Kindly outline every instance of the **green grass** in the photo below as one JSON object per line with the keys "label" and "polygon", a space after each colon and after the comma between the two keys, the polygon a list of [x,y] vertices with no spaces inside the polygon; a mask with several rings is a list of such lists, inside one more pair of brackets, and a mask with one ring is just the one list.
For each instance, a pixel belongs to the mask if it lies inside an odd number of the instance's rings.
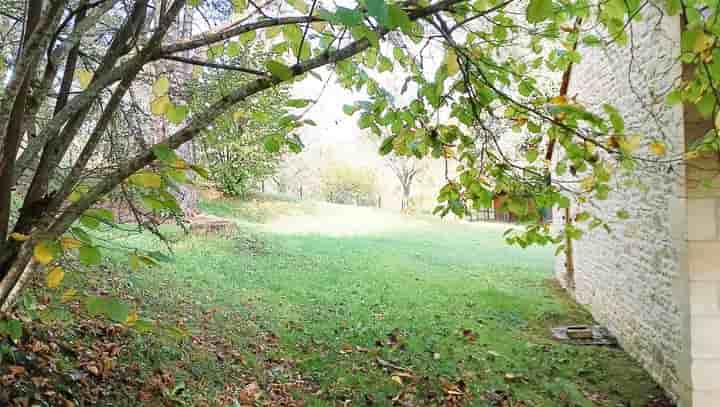
{"label": "green grass", "polygon": [[[503,244],[503,227],[446,223],[430,218],[413,218],[373,211],[306,203],[258,201],[249,204],[226,200],[203,203],[204,211],[237,220],[238,230],[229,237],[187,237],[174,244],[174,263],[138,273],[121,272],[121,263],[110,269],[125,281],[114,289],[137,299],[143,316],[183,325],[191,334],[222,337],[246,357],[242,369],[253,369],[261,381],[269,376],[261,370],[268,360],[281,360],[292,368],[273,378],[286,382],[299,373],[321,391],[303,397],[312,405],[364,404],[391,405],[393,398],[415,405],[434,405],[452,401],[470,405],[507,405],[497,400],[508,397],[516,406],[643,406],[660,392],[652,381],[622,350],[602,347],[580,347],[560,344],[549,339],[548,328],[554,324],[592,322],[588,314],[571,303],[551,282],[552,258],[551,248],[517,249]],[[153,355],[154,368],[182,359],[208,378],[195,389],[212,399],[228,380],[223,368],[203,353],[189,356]],[[378,216],[389,226],[348,234],[342,224],[328,229],[321,219],[330,211],[338,211],[348,219]],[[289,213],[317,220],[326,229],[338,233],[283,231],[278,216]],[[124,239],[122,243],[143,247],[156,247],[153,238],[143,235]],[[257,357],[257,343],[271,337],[265,360]],[[109,286],[98,276],[86,280],[84,284]],[[148,353],[171,348],[137,345]],[[402,370],[382,366],[386,361]]]}

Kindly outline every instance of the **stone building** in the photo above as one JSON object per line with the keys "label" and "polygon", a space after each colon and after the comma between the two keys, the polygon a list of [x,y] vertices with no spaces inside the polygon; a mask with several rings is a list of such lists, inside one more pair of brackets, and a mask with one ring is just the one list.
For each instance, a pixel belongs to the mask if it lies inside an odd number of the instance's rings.
{"label": "stone building", "polygon": [[[610,233],[599,229],[586,233],[580,241],[574,242],[571,255],[558,257],[556,267],[557,277],[575,297],[617,336],[624,349],[634,356],[683,407],[718,407],[720,401],[720,190],[700,187],[699,177],[717,177],[720,159],[714,156],[695,159],[685,165],[646,165],[639,180],[647,187],[636,188],[618,184],[608,200],[601,202],[599,207],[573,208],[573,214],[583,209],[612,218],[618,209],[625,209],[630,215],[630,219],[614,224]],[[667,106],[663,96],[682,79],[684,68],[677,59],[680,53],[680,18],[651,15],[633,24],[627,45],[604,48],[580,47],[584,62],[573,67],[569,94],[587,106],[600,106],[607,101],[623,111],[627,130],[663,140],[668,148],[668,156],[684,153],[686,146],[712,126],[689,106]],[[559,226],[566,221],[564,211],[555,214],[554,223]]]}

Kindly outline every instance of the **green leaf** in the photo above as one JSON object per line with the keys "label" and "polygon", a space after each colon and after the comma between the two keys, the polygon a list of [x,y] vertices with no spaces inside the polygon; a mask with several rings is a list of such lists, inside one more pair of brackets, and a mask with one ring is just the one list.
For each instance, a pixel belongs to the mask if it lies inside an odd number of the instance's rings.
{"label": "green leaf", "polygon": [[91,314],[104,316],[116,322],[120,322],[121,323],[126,321],[130,312],[130,307],[124,303],[115,298],[111,298],[94,296],[88,298],[85,304],[86,311]]}
{"label": "green leaf", "polygon": [[537,159],[538,155],[538,150],[534,148],[532,148],[528,150],[526,154],[526,158],[529,163],[533,163]]}
{"label": "green leaf", "polygon": [[171,104],[166,114],[167,117],[170,122],[177,125],[182,123],[188,115],[189,111],[188,107],[185,105],[179,105]]}
{"label": "green leaf", "polygon": [[224,52],[225,43],[221,43],[216,45],[212,46],[208,49],[208,58],[210,59],[214,59],[220,57]]}
{"label": "green leaf", "polygon": [[267,137],[264,142],[264,146],[267,151],[271,153],[276,153],[280,151],[281,145],[279,138],[276,134],[271,136]]}
{"label": "green leaf", "polygon": [[[256,31],[252,30],[254,31],[248,31],[240,35],[239,38],[240,43],[245,44],[247,44],[251,42],[256,39]],[[228,54],[230,54],[230,50],[228,48]]]}
{"label": "green leaf", "polygon": [[100,251],[97,247],[91,246],[83,246],[79,248],[79,254],[78,258],[83,264],[90,265],[97,265],[101,263],[102,257]]}
{"label": "green leaf", "polygon": [[291,99],[286,102],[287,106],[295,108],[302,108],[308,106],[312,101],[309,99]]}
{"label": "green leaf", "polygon": [[616,212],[617,217],[620,219],[625,220],[629,218],[630,217],[628,212],[626,210],[622,209]]}
{"label": "green leaf", "polygon": [[530,0],[527,9],[527,21],[533,24],[541,22],[550,19],[554,16],[552,0]]}
{"label": "green leaf", "polygon": [[146,188],[160,188],[162,184],[162,179],[160,175],[151,172],[143,171],[144,172],[139,172],[130,176],[129,180],[132,184]]}
{"label": "green leaf", "polygon": [[22,335],[22,323],[18,320],[12,319],[0,321],[0,333],[9,337],[12,341],[17,342],[21,339]]}
{"label": "green leaf", "polygon": [[201,177],[205,179],[209,179],[209,175],[208,170],[204,168],[197,165],[190,165],[190,168],[197,174]]}
{"label": "green leaf", "polygon": [[293,76],[293,72],[291,68],[280,62],[271,60],[266,63],[267,70],[274,76],[283,81],[290,80]]}
{"label": "green leaf", "polygon": [[350,27],[362,24],[362,20],[363,16],[360,11],[339,6],[336,10],[335,15],[338,22],[343,25]]}
{"label": "green leaf", "polygon": [[241,47],[240,43],[235,41],[232,41],[228,43],[227,52],[228,56],[233,58],[239,56],[239,55],[241,51]]}
{"label": "green leaf", "polygon": [[393,29],[399,27],[403,33],[407,34],[411,32],[412,28],[412,22],[407,14],[399,6],[395,4],[388,5],[388,28]]}
{"label": "green leaf", "polygon": [[670,105],[675,105],[681,103],[683,98],[682,97],[682,92],[678,89],[673,89],[673,90],[669,92],[666,96],[666,102]]}
{"label": "green leaf", "polygon": [[380,25],[385,27],[389,26],[389,15],[387,6],[384,0],[366,0],[368,14],[376,19]]}
{"label": "green leaf", "polygon": [[342,109],[345,114],[350,116],[354,114],[358,109],[359,108],[354,105],[343,105]]}
{"label": "green leaf", "polygon": [[588,46],[598,46],[602,44],[602,42],[597,36],[593,35],[586,35],[582,40],[583,44],[584,44]]}
{"label": "green leaf", "polygon": [[247,0],[232,0],[235,9],[235,13],[240,13],[244,11],[247,7]]}
{"label": "green leaf", "polygon": [[100,208],[92,208],[85,211],[85,215],[91,216],[107,223],[111,223],[114,222],[114,217],[113,212],[108,209]]}
{"label": "green leaf", "polygon": [[176,153],[165,144],[158,144],[152,147],[153,154],[160,160],[169,163],[174,163],[177,158]]}
{"label": "green leaf", "polygon": [[612,106],[608,104],[604,104],[603,107],[604,111],[608,114],[610,121],[616,133],[622,134],[624,130],[624,121],[622,117],[619,113],[617,109]]}
{"label": "green leaf", "polygon": [[384,139],[379,149],[379,153],[382,155],[386,155],[390,153],[393,149],[394,142],[395,138],[395,136],[391,136]]}

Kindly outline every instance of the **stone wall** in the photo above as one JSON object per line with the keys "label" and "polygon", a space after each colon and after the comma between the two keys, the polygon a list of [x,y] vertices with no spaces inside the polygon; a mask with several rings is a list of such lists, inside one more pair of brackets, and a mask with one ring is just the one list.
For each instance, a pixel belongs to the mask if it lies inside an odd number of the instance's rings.
{"label": "stone wall", "polygon": [[[683,169],[648,164],[642,167],[640,180],[645,186],[635,187],[638,180],[620,178],[608,200],[600,202],[600,206],[573,208],[573,212],[586,211],[612,219],[620,208],[630,213],[630,220],[613,222],[610,234],[600,227],[585,234],[581,240],[574,243],[573,256],[576,300],[589,308],[597,320],[617,336],[622,346],[642,364],[669,392],[678,397],[685,397],[689,387],[687,382],[683,311],[687,301],[687,283],[683,281],[686,213],[682,190]],[[668,155],[684,152],[683,109],[665,106],[663,96],[682,74],[677,58],[679,47],[679,19],[666,17],[658,24],[658,17],[650,17],[632,26],[632,34],[627,45],[598,48],[580,47],[584,62],[573,68],[569,93],[585,106],[600,106],[604,103],[611,103],[623,113],[627,134],[636,133],[663,140],[668,148]],[[559,281],[565,282],[565,257],[559,256],[556,265]],[[557,212],[553,218],[559,228],[564,221],[564,212]]]}
{"label": "stone wall", "polygon": [[[692,384],[692,407],[715,407],[720,405],[720,337],[720,187],[720,157],[716,154],[709,154],[691,160],[686,172],[687,232],[687,262],[689,306],[689,314],[686,322],[689,327],[688,353],[690,361],[690,377]],[[713,126],[712,119],[703,119],[693,108],[685,107],[685,133],[687,142],[691,143],[695,139],[701,137]],[[713,187],[707,187],[708,180]]]}

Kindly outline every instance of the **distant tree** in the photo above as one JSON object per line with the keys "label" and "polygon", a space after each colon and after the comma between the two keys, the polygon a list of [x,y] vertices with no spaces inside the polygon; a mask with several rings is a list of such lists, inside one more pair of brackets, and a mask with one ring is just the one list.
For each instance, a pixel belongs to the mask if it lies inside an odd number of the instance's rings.
{"label": "distant tree", "polygon": [[410,209],[411,203],[411,193],[413,184],[427,169],[426,163],[414,157],[402,156],[397,156],[392,154],[384,156],[384,160],[395,176],[400,184],[402,196],[401,201],[401,210],[406,210]]}
{"label": "distant tree", "polygon": [[321,183],[321,190],[324,198],[329,202],[343,204],[350,204],[366,206],[374,205],[377,198],[377,181],[374,172],[370,169],[352,166],[348,164],[340,163],[332,163],[323,170],[320,177]]}

